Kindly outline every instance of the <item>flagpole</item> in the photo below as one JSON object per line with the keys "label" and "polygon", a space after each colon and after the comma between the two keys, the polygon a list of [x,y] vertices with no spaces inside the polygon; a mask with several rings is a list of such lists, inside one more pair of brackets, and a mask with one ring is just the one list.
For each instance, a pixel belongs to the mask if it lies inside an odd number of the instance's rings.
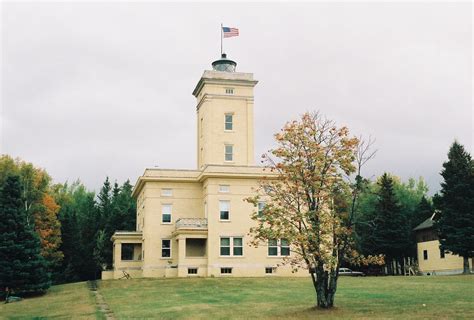
{"label": "flagpole", "polygon": [[221,22],[221,56],[222,58],[223,50],[223,25]]}

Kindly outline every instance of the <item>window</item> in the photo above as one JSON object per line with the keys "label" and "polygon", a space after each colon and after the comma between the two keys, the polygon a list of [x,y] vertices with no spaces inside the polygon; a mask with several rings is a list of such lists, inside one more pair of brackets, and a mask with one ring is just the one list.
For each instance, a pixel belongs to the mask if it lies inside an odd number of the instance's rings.
{"label": "window", "polygon": [[233,255],[236,256],[242,256],[243,254],[243,243],[242,238],[233,238]]}
{"label": "window", "polygon": [[221,274],[232,274],[232,268],[221,268]]}
{"label": "window", "polygon": [[285,239],[278,240],[276,239],[270,239],[268,242],[268,256],[288,256],[290,255],[290,251],[289,242]]}
{"label": "window", "polygon": [[219,201],[220,219],[221,220],[229,220],[230,218],[230,201],[226,201],[223,200]]}
{"label": "window", "polygon": [[281,239],[280,242],[280,252],[281,256],[289,256],[290,254],[290,250],[288,241],[285,239]]}
{"label": "window", "polygon": [[171,258],[171,240],[167,239],[162,239],[162,258]]}
{"label": "window", "polygon": [[133,260],[134,252],[134,244],[127,243],[123,243],[122,245],[121,243],[121,260],[125,260],[125,261],[129,260]]}
{"label": "window", "polygon": [[428,260],[428,251],[427,250],[423,250],[423,256],[424,260]]}
{"label": "window", "polygon": [[443,259],[445,258],[445,253],[444,249],[441,249],[440,247],[440,258]]}
{"label": "window", "polygon": [[265,273],[268,274],[272,274],[276,272],[276,268],[272,267],[266,267],[265,269]]}
{"label": "window", "polygon": [[220,255],[223,256],[243,256],[243,238],[241,237],[222,237],[220,240]]}
{"label": "window", "polygon": [[188,274],[197,274],[198,268],[188,268]]}
{"label": "window", "polygon": [[268,242],[268,255],[271,256],[278,256],[278,244],[276,239],[270,239]]}
{"label": "window", "polygon": [[230,95],[234,94],[234,89],[232,88],[226,88],[225,90],[226,94],[232,94]]}
{"label": "window", "polygon": [[229,131],[232,130],[233,130],[233,114],[225,114],[225,130]]}
{"label": "window", "polygon": [[164,205],[162,205],[162,223],[171,223],[172,205],[168,204]]}
{"label": "window", "polygon": [[233,145],[225,145],[225,161],[233,161]]}
{"label": "window", "polygon": [[230,256],[230,238],[221,238],[220,241],[220,255],[223,256]]}
{"label": "window", "polygon": [[162,189],[161,194],[161,196],[166,197],[170,197],[174,194],[172,194],[172,189],[166,188],[168,189]]}
{"label": "window", "polygon": [[219,192],[224,193],[229,193],[230,191],[230,186],[228,185],[219,185]]}
{"label": "window", "polygon": [[258,202],[258,217],[262,217],[263,215],[263,211],[265,206],[265,202]]}

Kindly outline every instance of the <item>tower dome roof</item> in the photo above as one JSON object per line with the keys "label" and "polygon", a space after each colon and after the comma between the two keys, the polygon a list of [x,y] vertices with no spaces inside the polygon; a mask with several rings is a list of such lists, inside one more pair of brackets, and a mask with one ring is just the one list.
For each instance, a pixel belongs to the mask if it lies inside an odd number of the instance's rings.
{"label": "tower dome roof", "polygon": [[212,63],[213,70],[217,71],[230,72],[235,72],[235,69],[237,64],[235,61],[228,59],[225,53],[222,53],[221,58],[213,62]]}

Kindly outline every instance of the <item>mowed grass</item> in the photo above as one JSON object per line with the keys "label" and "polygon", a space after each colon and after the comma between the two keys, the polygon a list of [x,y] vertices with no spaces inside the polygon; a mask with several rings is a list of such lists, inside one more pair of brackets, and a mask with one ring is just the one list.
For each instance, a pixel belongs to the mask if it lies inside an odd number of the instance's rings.
{"label": "mowed grass", "polygon": [[19,302],[5,304],[0,301],[0,319],[101,319],[100,314],[96,310],[94,299],[85,282],[53,286],[48,290],[47,294],[40,296],[27,298]]}
{"label": "mowed grass", "polygon": [[225,278],[145,279],[105,281],[100,283],[100,289],[110,307],[119,319],[142,318],[167,319],[304,319],[319,317],[331,319],[362,319],[373,318],[382,319],[472,319],[474,315],[474,276],[446,276],[442,277],[394,277],[340,278],[336,299],[336,307],[332,310],[319,310],[314,308],[315,300],[315,293],[309,278]]}
{"label": "mowed grass", "polygon": [[[117,319],[306,319],[313,318],[340,319],[472,319],[474,314],[474,276],[401,277],[340,278],[336,299],[336,307],[331,310],[319,310],[314,308],[315,294],[309,278],[196,278],[170,279],[140,279],[103,281],[99,282],[99,288]],[[95,302],[85,282],[52,287],[46,295],[8,304],[0,304],[0,319],[100,319],[104,317],[96,311]]]}

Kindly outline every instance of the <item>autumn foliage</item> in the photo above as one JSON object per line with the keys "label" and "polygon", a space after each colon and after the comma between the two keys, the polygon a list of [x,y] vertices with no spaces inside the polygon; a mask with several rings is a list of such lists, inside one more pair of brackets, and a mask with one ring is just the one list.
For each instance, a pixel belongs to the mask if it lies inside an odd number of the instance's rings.
{"label": "autumn foliage", "polygon": [[382,257],[361,257],[354,248],[352,235],[353,223],[350,201],[355,193],[347,179],[353,172],[360,172],[357,159],[360,143],[359,139],[351,136],[347,127],[337,127],[334,122],[324,118],[318,113],[305,113],[300,120],[287,123],[281,131],[274,136],[278,146],[263,157],[263,162],[274,177],[262,181],[257,196],[247,200],[255,205],[260,201],[265,201],[263,212],[254,214],[253,219],[257,221],[257,226],[251,229],[255,246],[274,239],[285,239],[290,243],[292,254],[284,261],[297,269],[303,267],[309,269],[317,295],[317,307],[332,308],[337,285],[338,271],[342,259],[360,263],[383,261]]}

